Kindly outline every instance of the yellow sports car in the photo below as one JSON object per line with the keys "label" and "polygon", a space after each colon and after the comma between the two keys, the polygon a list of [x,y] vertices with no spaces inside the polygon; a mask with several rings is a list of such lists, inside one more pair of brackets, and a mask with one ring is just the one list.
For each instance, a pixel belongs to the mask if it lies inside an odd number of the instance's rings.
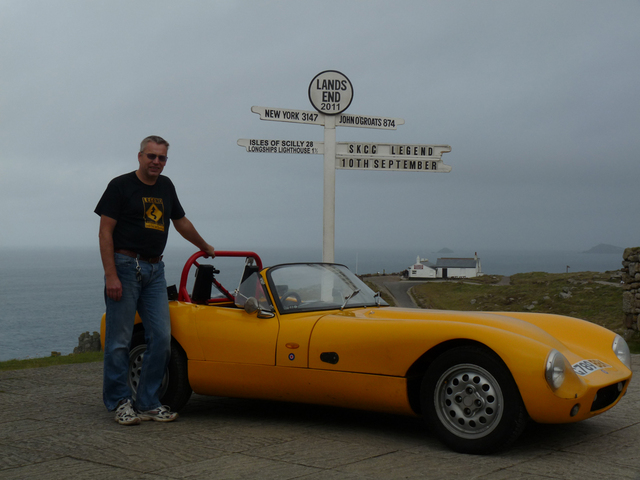
{"label": "yellow sports car", "polygon": [[[343,265],[323,263],[295,263],[263,268],[260,257],[252,252],[217,252],[217,257],[244,257],[241,279],[232,291],[219,284],[219,271],[211,264],[198,261],[207,254],[199,251],[186,262],[177,294],[170,302],[173,344],[171,359],[163,387],[162,401],[176,411],[184,406],[192,393],[217,396],[254,398],[320,404],[423,417],[431,431],[456,452],[489,453],[506,447],[520,435],[529,419],[543,423],[567,423],[588,419],[613,407],[623,397],[631,378],[629,347],[621,336],[589,322],[562,316],[530,313],[466,312],[392,308]],[[137,317],[130,353],[131,385],[134,396],[145,351],[144,326]],[[193,288],[187,288],[190,269],[197,269]]]}

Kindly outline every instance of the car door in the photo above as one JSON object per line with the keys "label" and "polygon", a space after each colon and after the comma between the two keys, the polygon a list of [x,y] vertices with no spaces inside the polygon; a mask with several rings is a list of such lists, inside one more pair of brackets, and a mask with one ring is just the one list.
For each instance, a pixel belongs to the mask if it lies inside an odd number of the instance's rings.
{"label": "car door", "polygon": [[[195,320],[204,355],[205,361],[243,364],[266,365],[275,365],[276,349],[279,327],[278,317],[263,318],[256,313],[246,313],[240,302],[235,305],[200,305],[194,306],[193,316]],[[266,301],[261,284],[256,274],[244,282],[241,287],[250,292],[261,302]]]}

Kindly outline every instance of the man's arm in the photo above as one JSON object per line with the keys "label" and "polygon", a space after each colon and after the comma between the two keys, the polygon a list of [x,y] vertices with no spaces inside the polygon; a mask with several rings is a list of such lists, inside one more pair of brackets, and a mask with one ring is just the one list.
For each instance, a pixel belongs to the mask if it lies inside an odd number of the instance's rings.
{"label": "man's arm", "polygon": [[117,223],[117,220],[101,214],[99,232],[99,241],[101,257],[105,274],[106,286],[106,293],[108,297],[118,302],[122,296],[122,286],[117,274],[115,264],[114,253],[113,232]]}
{"label": "man's arm", "polygon": [[215,257],[215,249],[204,240],[197,231],[192,223],[185,216],[176,220],[172,220],[175,228],[183,237],[199,249],[207,253],[210,258]]}

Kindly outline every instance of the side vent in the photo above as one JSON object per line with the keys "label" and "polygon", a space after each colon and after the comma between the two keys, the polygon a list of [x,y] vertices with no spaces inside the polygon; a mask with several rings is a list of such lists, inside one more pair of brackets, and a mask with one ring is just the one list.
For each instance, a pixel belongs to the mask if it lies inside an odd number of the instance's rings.
{"label": "side vent", "polygon": [[320,354],[320,360],[323,362],[336,365],[339,361],[339,357],[337,353],[333,352],[324,352]]}

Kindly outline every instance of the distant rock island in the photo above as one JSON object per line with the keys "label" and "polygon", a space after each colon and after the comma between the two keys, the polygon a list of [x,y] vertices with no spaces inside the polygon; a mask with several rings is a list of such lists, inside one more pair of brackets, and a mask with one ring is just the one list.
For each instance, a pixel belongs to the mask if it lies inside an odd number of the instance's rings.
{"label": "distant rock island", "polygon": [[451,250],[447,248],[443,248],[436,253],[441,254],[447,254],[454,253],[453,250]]}
{"label": "distant rock island", "polygon": [[600,244],[595,246],[588,250],[581,253],[596,254],[621,254],[624,252],[624,248],[606,244]]}

